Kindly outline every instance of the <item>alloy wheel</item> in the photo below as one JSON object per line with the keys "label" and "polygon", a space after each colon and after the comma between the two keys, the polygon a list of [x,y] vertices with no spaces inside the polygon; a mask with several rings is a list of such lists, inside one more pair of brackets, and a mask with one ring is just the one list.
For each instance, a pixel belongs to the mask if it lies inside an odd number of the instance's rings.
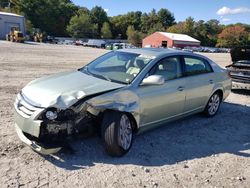
{"label": "alloy wheel", "polygon": [[208,105],[208,111],[210,115],[214,115],[218,110],[220,103],[220,96],[218,94],[214,94],[210,99]]}
{"label": "alloy wheel", "polygon": [[131,123],[128,117],[126,116],[128,115],[123,114],[121,117],[120,121],[119,138],[119,144],[124,150],[128,150],[131,145],[132,141],[132,128]]}

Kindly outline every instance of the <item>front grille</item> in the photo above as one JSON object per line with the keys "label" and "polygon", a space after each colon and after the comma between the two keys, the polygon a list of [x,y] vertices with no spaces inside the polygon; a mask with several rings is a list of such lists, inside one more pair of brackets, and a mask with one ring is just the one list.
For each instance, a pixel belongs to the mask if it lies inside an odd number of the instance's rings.
{"label": "front grille", "polygon": [[34,112],[40,109],[42,109],[37,107],[36,107],[31,104],[27,102],[21,94],[18,94],[15,102],[15,107],[20,115],[21,115],[25,118],[29,118]]}

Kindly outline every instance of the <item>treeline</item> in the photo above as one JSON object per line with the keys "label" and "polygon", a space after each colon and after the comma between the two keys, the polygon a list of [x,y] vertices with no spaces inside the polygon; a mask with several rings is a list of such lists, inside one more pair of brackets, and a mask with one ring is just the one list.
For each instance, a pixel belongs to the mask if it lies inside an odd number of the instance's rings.
{"label": "treeline", "polygon": [[34,28],[39,28],[49,35],[58,36],[71,36],[75,38],[79,38],[128,39],[129,42],[135,45],[140,44],[142,39],[146,36],[156,31],[163,31],[187,34],[201,41],[201,45],[206,46],[232,47],[236,45],[244,45],[249,44],[250,38],[250,25],[243,24],[225,25],[220,24],[218,20],[212,19],[206,22],[202,20],[196,21],[191,17],[189,17],[184,21],[176,23],[174,15],[167,9],[163,8],[158,11],[154,9],[148,13],[144,13],[140,11],[130,12],[126,14],[110,17],[108,17],[106,12],[102,7],[96,6],[90,10],[84,7],[75,6],[70,0],[11,0],[10,3],[5,0],[0,0],[1,11],[9,11],[25,15],[26,19],[26,27],[29,32]]}

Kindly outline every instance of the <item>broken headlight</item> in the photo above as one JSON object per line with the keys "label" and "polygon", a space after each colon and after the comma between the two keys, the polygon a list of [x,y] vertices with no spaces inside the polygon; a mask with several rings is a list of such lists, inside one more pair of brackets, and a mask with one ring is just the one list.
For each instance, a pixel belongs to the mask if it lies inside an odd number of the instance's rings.
{"label": "broken headlight", "polygon": [[51,120],[55,120],[58,116],[58,114],[56,110],[48,110],[45,115],[47,119]]}
{"label": "broken headlight", "polygon": [[71,109],[64,110],[60,110],[55,108],[50,108],[48,109],[40,116],[41,121],[42,120],[58,121],[62,121],[74,119],[76,116],[75,112]]}

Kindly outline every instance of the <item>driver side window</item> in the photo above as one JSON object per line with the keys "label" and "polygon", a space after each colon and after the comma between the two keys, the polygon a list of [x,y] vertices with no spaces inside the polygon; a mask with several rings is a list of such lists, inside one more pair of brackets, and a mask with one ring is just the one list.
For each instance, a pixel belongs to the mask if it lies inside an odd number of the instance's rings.
{"label": "driver side window", "polygon": [[150,72],[150,75],[160,75],[164,77],[166,81],[181,77],[182,76],[182,72],[181,65],[179,57],[168,57],[159,61],[153,68]]}

